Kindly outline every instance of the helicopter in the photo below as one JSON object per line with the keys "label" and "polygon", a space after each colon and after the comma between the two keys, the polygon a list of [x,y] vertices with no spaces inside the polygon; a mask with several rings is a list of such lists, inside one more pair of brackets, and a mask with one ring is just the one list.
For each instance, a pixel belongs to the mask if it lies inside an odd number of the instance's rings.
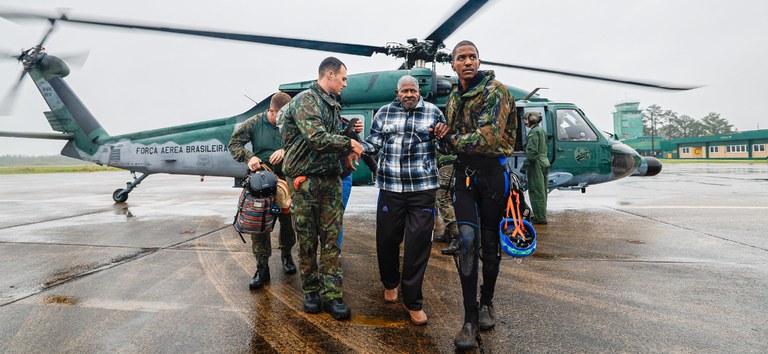
{"label": "helicopter", "polygon": [[[115,190],[112,196],[115,202],[125,202],[130,192],[151,174],[161,173],[241,178],[247,171],[246,165],[233,160],[226,147],[235,127],[250,117],[267,111],[270,95],[243,113],[229,117],[170,127],[113,136],[108,134],[64,80],[70,71],[65,61],[46,52],[43,45],[58,22],[66,22],[85,25],[125,28],[258,43],[362,56],[383,54],[400,58],[403,62],[398,69],[348,75],[348,87],[341,93],[342,117],[359,119],[364,122],[363,139],[377,110],[395,98],[394,89],[400,76],[411,75],[418,80],[423,98],[442,108],[457,80],[455,76],[437,74],[435,64],[451,62],[450,54],[445,51],[444,40],[484,5],[488,0],[468,0],[424,40],[409,39],[406,44],[389,44],[385,46],[374,46],[293,38],[148,25],[61,14],[54,16],[28,12],[0,13],[0,17],[11,19],[35,19],[47,21],[52,25],[38,44],[17,54],[3,55],[23,63],[23,71],[0,107],[11,101],[22,80],[29,75],[51,109],[44,114],[55,133],[0,132],[0,136],[66,140],[62,155],[81,160],[128,170],[133,178],[125,187]],[[542,113],[542,125],[547,133],[549,154],[552,165],[548,181],[549,189],[575,189],[584,192],[587,186],[615,180],[631,175],[652,176],[661,172],[661,163],[653,157],[641,157],[636,151],[607,134],[601,133],[575,104],[555,102],[541,96],[538,88],[530,91],[508,86],[516,101],[519,118],[515,152],[508,160],[508,168],[518,173],[524,159],[525,130],[522,118],[526,112],[534,110]],[[666,90],[688,90],[696,87],[664,85],[639,81],[482,60],[483,65],[512,68]],[[313,80],[281,84],[279,90],[293,96],[309,87]],[[372,181],[370,170],[363,164],[354,174],[355,184],[366,184]]]}

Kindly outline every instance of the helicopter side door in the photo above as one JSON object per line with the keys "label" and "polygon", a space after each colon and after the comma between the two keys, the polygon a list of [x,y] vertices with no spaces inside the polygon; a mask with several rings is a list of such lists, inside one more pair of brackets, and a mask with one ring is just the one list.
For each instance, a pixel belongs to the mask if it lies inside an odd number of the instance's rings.
{"label": "helicopter side door", "polygon": [[525,124],[525,114],[528,112],[538,112],[543,118],[540,125],[547,134],[548,156],[551,162],[554,157],[552,139],[552,130],[549,128],[550,124],[547,118],[547,112],[546,107],[541,106],[523,107],[517,106],[517,116],[518,124],[513,156],[508,161],[509,167],[514,170],[519,170],[525,160],[525,148],[527,141],[527,135],[530,130]]}

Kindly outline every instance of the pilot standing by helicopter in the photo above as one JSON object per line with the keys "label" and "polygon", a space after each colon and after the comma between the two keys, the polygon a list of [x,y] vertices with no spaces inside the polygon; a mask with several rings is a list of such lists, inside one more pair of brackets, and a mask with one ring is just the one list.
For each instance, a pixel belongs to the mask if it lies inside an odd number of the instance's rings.
{"label": "pilot standing by helicopter", "polygon": [[[495,79],[494,71],[477,71],[480,64],[478,48],[471,42],[465,40],[458,43],[452,51],[452,68],[458,74],[459,85],[453,89],[446,103],[446,116],[449,127],[435,126],[436,136],[457,156],[454,178],[455,193],[453,204],[459,231],[460,248],[455,257],[462,289],[464,310],[464,323],[454,340],[455,346],[460,349],[475,348],[480,329],[487,330],[495,327],[495,310],[492,302],[501,259],[499,228],[508,194],[509,178],[505,169],[506,157],[512,155],[515,141],[516,119],[515,100],[505,85]],[[480,288],[480,303],[477,302],[478,268],[478,254],[482,262],[483,283]]]}
{"label": "pilot standing by helicopter", "polygon": [[[229,151],[235,160],[247,163],[249,170],[255,171],[267,166],[281,178],[285,178],[281,168],[284,155],[281,134],[276,124],[277,112],[290,101],[291,97],[287,93],[277,92],[271,97],[269,109],[262,114],[253,117],[247,120],[234,131],[228,146]],[[269,233],[251,234],[252,244],[252,250],[257,262],[257,270],[249,285],[250,290],[260,289],[265,283],[270,281],[268,259],[271,255],[271,243]],[[293,274],[297,271],[291,255],[291,250],[296,242],[296,238],[292,225],[290,214],[280,214],[278,218],[280,225],[279,245],[283,269],[286,274]],[[246,143],[251,143],[252,152],[245,148]]]}
{"label": "pilot standing by helicopter", "polygon": [[[299,246],[300,270],[304,295],[304,312],[315,313],[325,310],[338,320],[349,319],[352,311],[343,300],[342,285],[343,273],[340,264],[338,239],[343,217],[341,175],[342,171],[341,156],[349,156],[345,161],[349,164],[356,163],[362,152],[361,144],[341,134],[341,108],[338,97],[346,86],[347,74],[346,66],[336,57],[328,57],[321,62],[318,70],[319,78],[311,86],[294,97],[285,113],[282,131],[283,144],[286,148],[283,172],[289,177],[288,184],[293,187],[294,197],[291,206],[291,212]],[[318,249],[320,254],[318,263],[317,257]]]}
{"label": "pilot standing by helicopter", "polygon": [[527,174],[528,188],[531,204],[533,211],[532,224],[547,224],[547,181],[550,167],[550,163],[547,154],[547,139],[546,134],[543,129],[539,124],[542,118],[539,112],[533,111],[525,113],[525,124],[530,130],[527,135],[527,139],[525,153],[526,158],[520,171]]}

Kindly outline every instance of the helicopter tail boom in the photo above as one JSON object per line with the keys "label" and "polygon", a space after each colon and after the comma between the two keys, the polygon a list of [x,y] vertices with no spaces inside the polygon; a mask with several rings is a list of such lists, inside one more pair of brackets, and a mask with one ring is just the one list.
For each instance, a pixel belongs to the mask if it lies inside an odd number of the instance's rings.
{"label": "helicopter tail boom", "polygon": [[[65,63],[57,57],[45,55],[45,57],[29,69],[29,74],[51,110],[44,113],[52,129],[71,136],[72,140],[79,149],[90,154],[96,153],[101,143],[111,138],[63,79],[69,73],[69,69]],[[81,156],[69,156],[75,158],[82,159]]]}

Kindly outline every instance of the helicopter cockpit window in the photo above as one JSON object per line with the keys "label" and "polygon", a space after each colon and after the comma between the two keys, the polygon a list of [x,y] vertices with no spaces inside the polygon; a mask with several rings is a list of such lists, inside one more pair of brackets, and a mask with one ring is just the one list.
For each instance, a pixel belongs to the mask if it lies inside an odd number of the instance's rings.
{"label": "helicopter cockpit window", "polygon": [[557,139],[560,141],[597,141],[598,139],[597,135],[586,122],[577,110],[569,109],[561,109],[557,111]]}

